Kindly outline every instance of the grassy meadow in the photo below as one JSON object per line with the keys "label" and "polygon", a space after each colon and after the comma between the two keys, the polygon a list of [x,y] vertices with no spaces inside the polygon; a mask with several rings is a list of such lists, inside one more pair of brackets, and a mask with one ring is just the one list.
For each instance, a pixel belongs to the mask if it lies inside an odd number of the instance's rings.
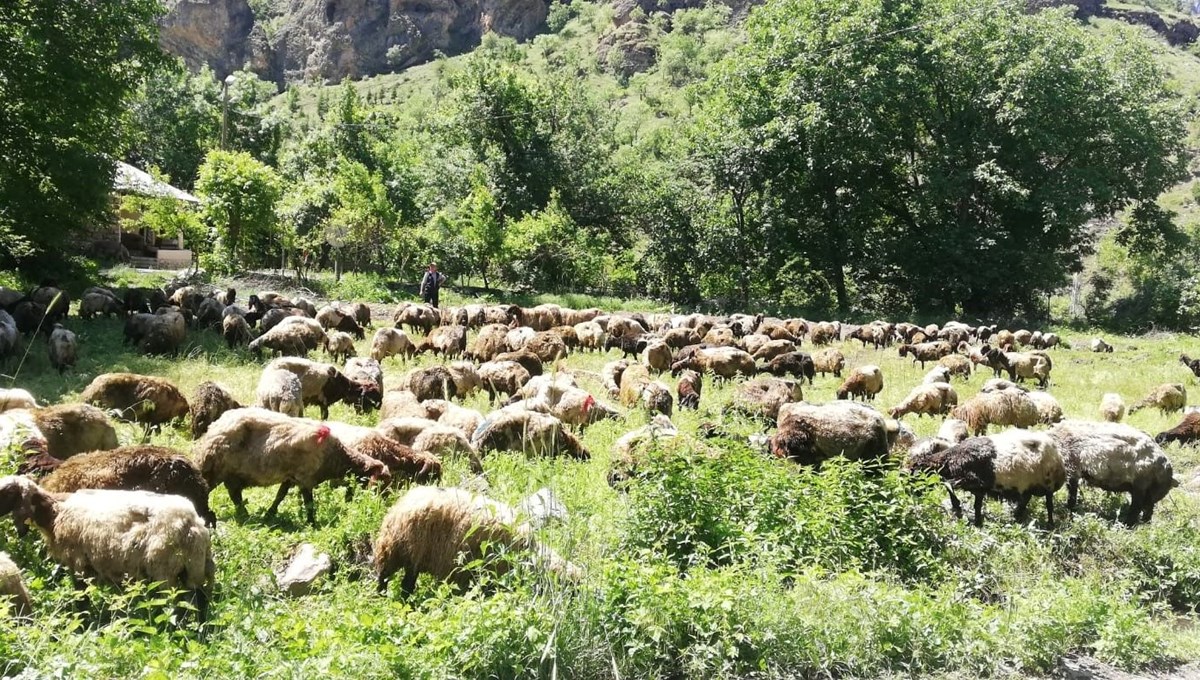
{"label": "grassy meadow", "polygon": [[[310,677],[501,678],[1017,676],[1049,674],[1065,655],[1086,655],[1124,669],[1165,669],[1200,659],[1200,636],[1194,627],[1200,600],[1200,504],[1191,483],[1200,452],[1169,448],[1181,486],[1161,502],[1151,524],[1130,530],[1115,521],[1122,499],[1084,488],[1082,512],[1070,518],[1060,491],[1055,531],[1045,530],[1043,503],[1033,501],[1030,524],[1017,524],[1003,504],[989,500],[982,530],[948,516],[943,486],[896,470],[865,474],[858,465],[834,462],[818,473],[768,458],[744,445],[744,435],[764,431],[753,421],[721,415],[733,388],[706,381],[700,412],[678,412],[674,420],[689,434],[703,422],[721,422],[735,437],[686,443],[651,455],[642,479],[620,494],[606,484],[613,441],[648,420],[641,411],[589,428],[582,438],[593,454],[591,461],[529,460],[519,453],[489,455],[484,461],[488,494],[511,505],[547,486],[569,509],[569,519],[541,530],[542,539],[584,569],[583,582],[571,587],[525,568],[460,596],[423,576],[411,601],[376,595],[365,551],[392,499],[360,491],[347,503],[341,489],[317,489],[318,527],[305,525],[298,495],[288,499],[273,522],[261,519],[275,489],[248,489],[249,519],[237,521],[224,489],[214,491],[216,578],[209,621],[179,625],[165,597],[141,587],[76,589],[44,559],[40,538],[16,539],[9,519],[0,520],[0,547],[21,565],[37,606],[32,623],[0,617],[0,674],[33,677]],[[67,321],[80,338],[79,366],[62,376],[51,370],[43,346],[35,341],[12,382],[47,402],[72,401],[98,373],[128,371],[166,377],[190,394],[199,382],[216,379],[244,403],[252,403],[260,365],[243,352],[227,350],[214,332],[192,332],[180,357],[142,357],[121,344],[121,321]],[[1130,406],[1160,382],[1183,382],[1200,399],[1200,386],[1176,359],[1181,350],[1200,354],[1200,344],[1185,336],[1107,337],[1117,352],[1101,356],[1087,351],[1088,334],[1064,333],[1074,349],[1055,349],[1051,391],[1069,417],[1095,418],[1102,393],[1119,392]],[[294,546],[307,540],[330,554],[336,569],[307,597],[286,597],[275,587],[272,574]],[[857,342],[842,344],[849,365],[880,364],[887,384],[876,405],[896,405],[925,373],[894,350],[862,349]],[[1144,409],[1126,421],[1153,434],[1177,423],[1178,417]],[[446,462],[443,485],[478,484],[461,459]],[[571,354],[567,366],[596,371],[617,354]],[[822,377],[804,391],[809,401],[831,400],[839,379]],[[154,435],[153,442],[189,451],[190,435],[184,427]],[[337,404],[331,418],[370,425],[378,418]],[[905,421],[921,435],[934,434],[941,420],[908,416]],[[992,375],[981,373],[955,385],[964,401]],[[413,362],[385,361],[386,377],[435,360],[427,355]],[[122,443],[135,443],[141,430],[121,424]],[[487,397],[477,393],[465,404],[486,412]],[[586,378],[581,384],[600,396],[603,387]],[[357,352],[367,355],[370,333]]]}

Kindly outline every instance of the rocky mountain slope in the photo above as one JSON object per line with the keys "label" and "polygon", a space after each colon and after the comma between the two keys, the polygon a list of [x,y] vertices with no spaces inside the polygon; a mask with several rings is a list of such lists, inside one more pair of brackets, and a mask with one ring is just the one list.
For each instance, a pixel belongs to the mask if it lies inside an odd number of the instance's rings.
{"label": "rocky mountain slope", "polygon": [[[168,13],[162,20],[161,42],[167,50],[184,58],[192,69],[208,64],[219,77],[243,68],[280,85],[293,82],[328,83],[399,71],[434,58],[438,53],[455,54],[473,50],[487,31],[524,41],[545,30],[550,0],[167,0]],[[1173,45],[1191,44],[1200,36],[1200,30],[1190,17],[1147,10],[1100,0],[1026,0],[1032,8],[1066,4],[1075,6],[1078,18],[1105,17],[1146,25],[1163,35]],[[681,8],[704,6],[704,0],[615,0],[613,34],[604,36],[602,47],[619,46],[629,59],[627,71],[643,70],[654,55],[638,52],[640,22],[628,20],[638,10],[641,17],[658,11],[673,12]],[[747,7],[762,0],[723,0],[733,8],[732,19],[741,19]]]}

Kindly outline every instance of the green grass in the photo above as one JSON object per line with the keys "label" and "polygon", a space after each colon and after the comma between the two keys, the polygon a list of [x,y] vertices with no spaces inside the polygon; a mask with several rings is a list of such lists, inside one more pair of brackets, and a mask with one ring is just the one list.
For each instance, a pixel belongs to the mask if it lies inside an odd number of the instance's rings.
{"label": "green grass", "polygon": [[[802,472],[731,442],[696,444],[651,457],[646,480],[621,495],[606,485],[613,441],[648,418],[634,411],[624,419],[591,426],[584,435],[592,461],[529,460],[515,453],[485,458],[490,494],[510,504],[547,485],[570,509],[570,520],[543,530],[543,539],[585,570],[584,582],[572,589],[521,570],[486,588],[460,596],[423,577],[411,602],[376,595],[367,567],[358,557],[392,500],[361,491],[347,503],[340,488],[317,490],[318,527],[305,526],[298,499],[288,499],[276,521],[261,519],[274,489],[249,491],[250,518],[239,522],[223,489],[215,491],[217,575],[211,619],[201,630],[173,626],[170,609],[140,587],[125,595],[110,588],[91,588],[84,613],[68,578],[55,574],[36,539],[17,540],[7,519],[0,521],[0,546],[21,564],[38,609],[30,625],[0,619],[0,668],[37,675],[191,677],[327,675],[337,677],[614,677],[700,677],[948,674],[967,677],[1048,673],[1065,654],[1089,654],[1124,668],[1160,667],[1200,658],[1200,638],[1193,630],[1200,593],[1200,502],[1185,485],[1166,498],[1151,524],[1130,531],[1116,522],[1121,500],[1091,489],[1074,519],[1059,504],[1056,531],[1045,531],[1042,506],[1036,502],[1031,525],[1016,524],[1006,506],[991,500],[981,531],[946,515],[941,485],[891,471],[881,480],[853,465],[831,465],[820,473]],[[252,401],[260,367],[241,352],[230,352],[212,332],[193,332],[180,358],[143,357],[122,346],[119,321],[66,322],[80,336],[81,354],[77,368],[61,377],[50,369],[43,344],[35,341],[14,383],[48,402],[73,401],[97,373],[124,370],[163,376],[190,393],[203,380],[218,380],[245,404]],[[1196,395],[1200,389],[1176,357],[1181,350],[1198,353],[1189,336],[1109,337],[1117,352],[1099,356],[1086,351],[1088,336],[1068,334],[1073,350],[1056,350],[1052,389],[1069,417],[1094,418],[1102,392],[1119,392],[1130,404],[1161,382],[1185,382]],[[293,599],[277,594],[271,575],[292,547],[305,540],[330,553],[337,568],[311,595]],[[848,364],[879,363],[887,377],[879,406],[898,403],[924,373],[891,349],[879,352],[845,343]],[[674,419],[686,433],[706,421],[721,421],[738,436],[761,430],[752,421],[720,415],[734,388],[709,382],[700,413],[682,412]],[[1127,422],[1152,434],[1173,425],[1179,417],[1141,410]],[[1170,448],[1177,476],[1186,483],[1198,470],[1200,451]],[[616,355],[574,354],[567,365],[595,372]],[[811,401],[830,400],[839,380],[827,376],[805,391]],[[168,428],[153,441],[189,451],[189,433]],[[447,461],[444,485],[459,484],[470,476],[464,461]],[[337,404],[331,418],[369,425],[377,419]],[[426,356],[415,362],[386,361],[388,377],[433,360]],[[962,400],[977,391],[987,376],[978,373],[969,383],[955,383]],[[906,419],[922,436],[935,432],[939,419]],[[122,443],[136,442],[138,429],[120,425]],[[475,394],[465,404],[486,412],[486,397]],[[582,386],[601,395],[601,386],[586,378]]]}

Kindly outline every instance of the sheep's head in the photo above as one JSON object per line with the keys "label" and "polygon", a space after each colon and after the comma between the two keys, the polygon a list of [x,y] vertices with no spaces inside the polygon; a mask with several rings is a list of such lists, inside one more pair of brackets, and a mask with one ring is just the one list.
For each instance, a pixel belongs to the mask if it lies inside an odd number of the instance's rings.
{"label": "sheep's head", "polygon": [[40,519],[47,521],[42,515],[51,509],[52,502],[31,479],[23,476],[8,476],[0,479],[0,517],[12,513],[18,537],[23,537],[28,533],[28,521]]}

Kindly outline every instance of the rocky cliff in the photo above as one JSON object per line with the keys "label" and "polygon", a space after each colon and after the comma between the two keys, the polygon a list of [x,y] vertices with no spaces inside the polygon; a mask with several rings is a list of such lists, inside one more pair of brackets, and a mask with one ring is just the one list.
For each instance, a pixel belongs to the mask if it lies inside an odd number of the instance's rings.
{"label": "rocky cliff", "polygon": [[265,79],[280,83],[299,81],[336,82],[347,76],[354,78],[397,70],[431,59],[437,50],[451,55],[473,49],[487,31],[524,40],[543,30],[548,7],[547,0],[280,0],[273,5],[283,9],[269,16],[256,16],[247,0],[169,0],[161,28],[161,42],[168,51],[180,55],[193,68],[208,64],[220,76],[245,67]]}

